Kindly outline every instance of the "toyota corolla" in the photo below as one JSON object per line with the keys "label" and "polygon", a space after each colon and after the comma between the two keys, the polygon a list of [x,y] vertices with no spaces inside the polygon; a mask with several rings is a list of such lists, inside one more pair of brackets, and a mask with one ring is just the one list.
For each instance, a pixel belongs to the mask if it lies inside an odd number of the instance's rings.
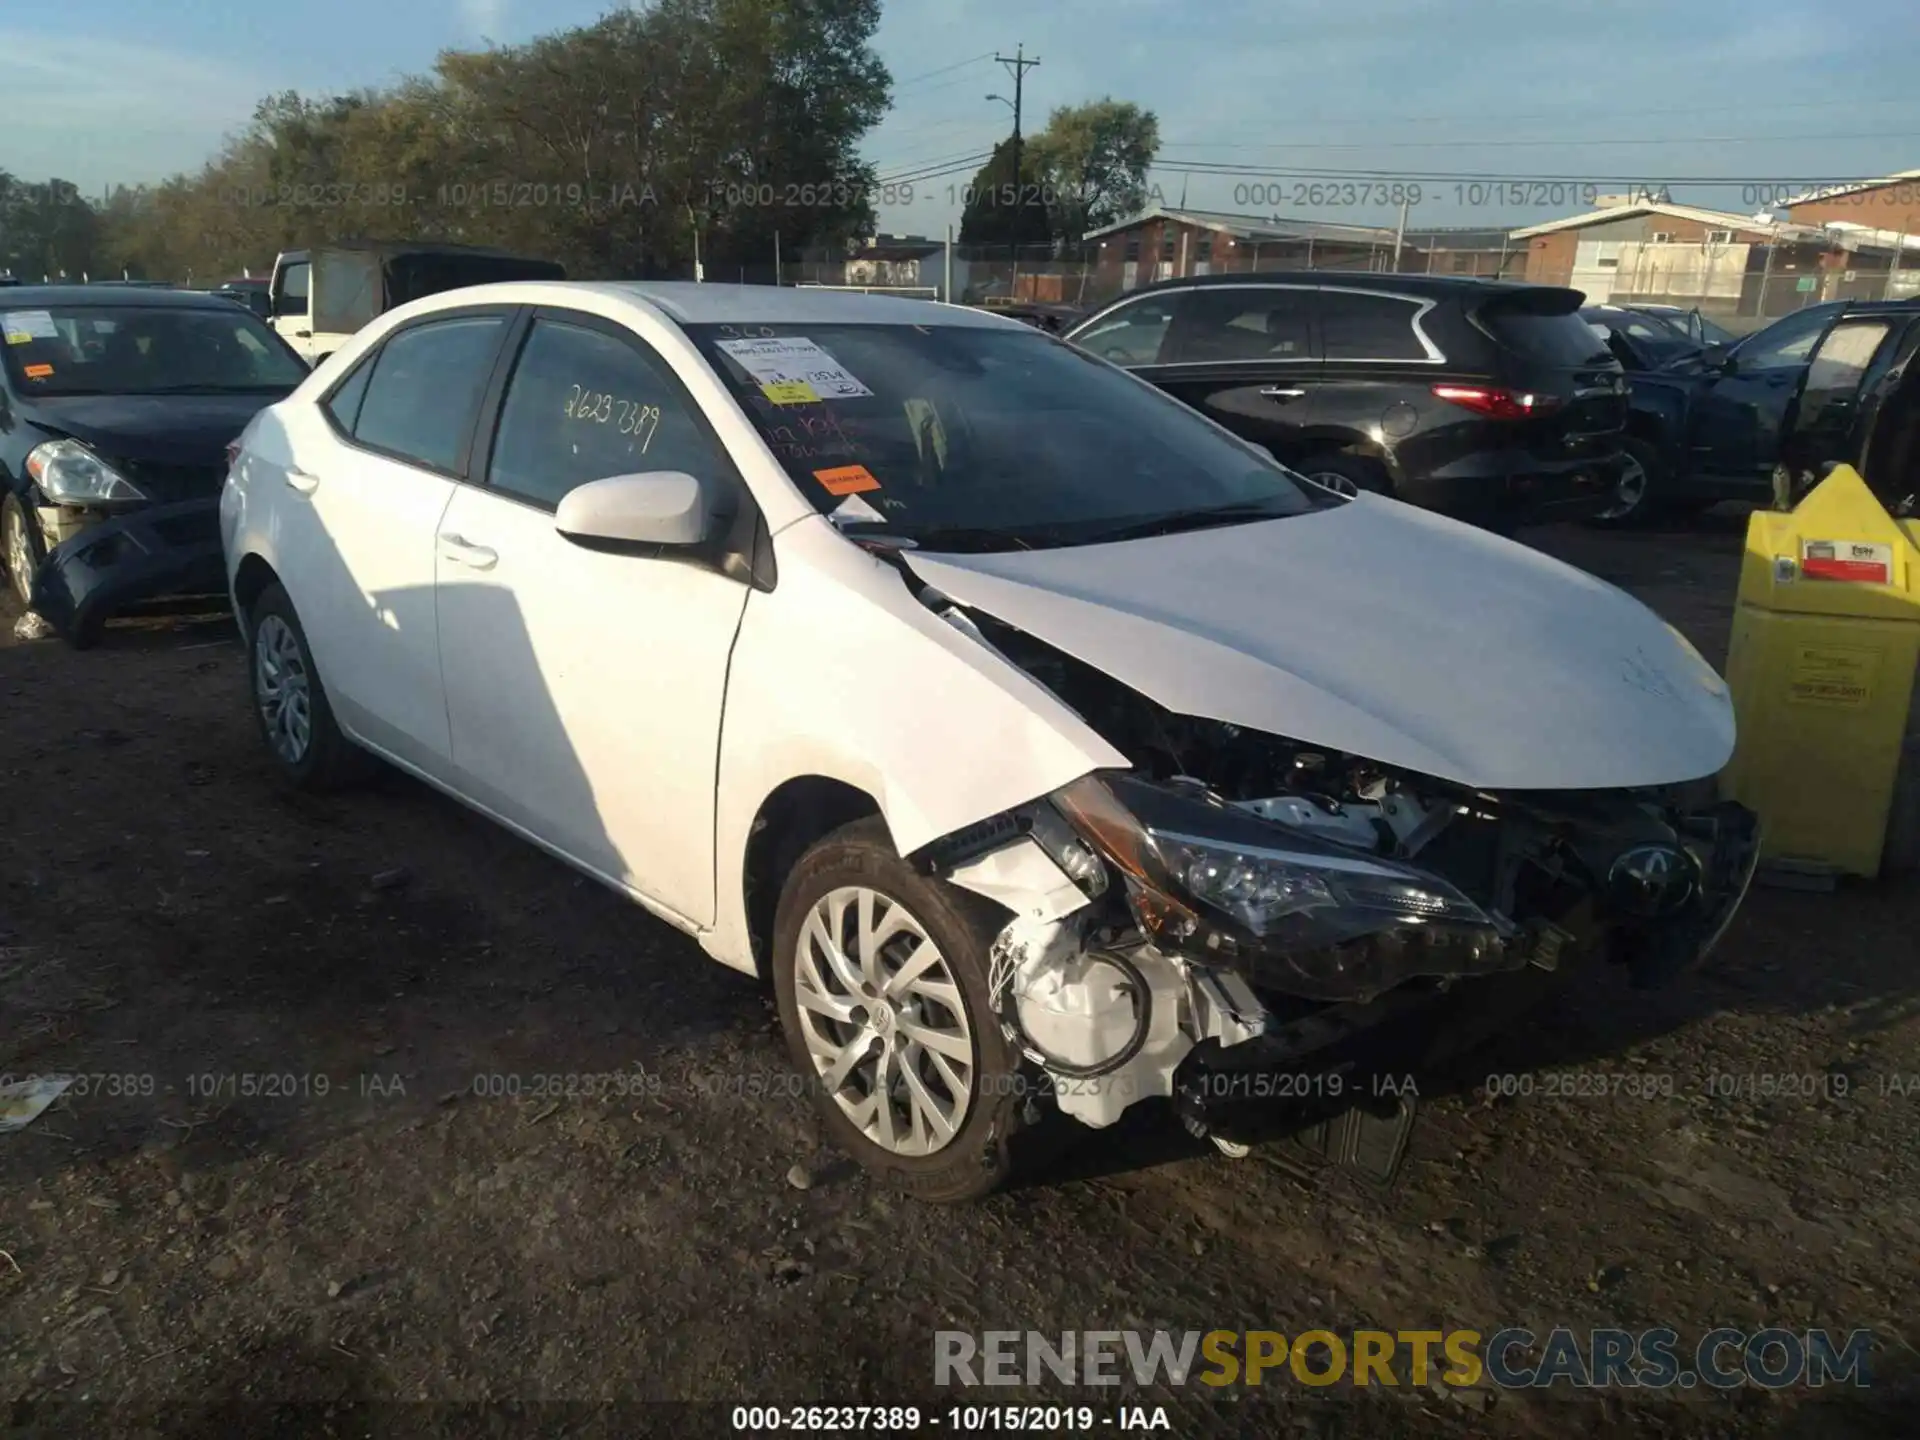
{"label": "toyota corolla", "polygon": [[[1615,963],[1652,985],[1694,963],[1728,925],[1755,861],[1753,818],[1710,794],[1735,738],[1724,682],[1678,633],[1622,591],[1527,548],[1392,500],[1321,489],[1143,381],[1014,320],[902,298],[710,285],[518,283],[443,294],[382,316],[246,428],[222,496],[222,535],[261,736],[291,783],[335,787],[383,761],[424,779],[691,934],[715,960],[770,979],[788,1040],[832,1136],[869,1167],[929,1200],[981,1195],[1008,1171],[1008,1135],[1054,1108],[1097,1128],[1152,1099],[1233,1154],[1253,1135],[1220,1077],[1314,1073],[1347,1115],[1376,1109],[1365,1074],[1406,1068],[1497,1027],[1578,962]],[[1380,1121],[1404,1144],[1405,1103]]]}

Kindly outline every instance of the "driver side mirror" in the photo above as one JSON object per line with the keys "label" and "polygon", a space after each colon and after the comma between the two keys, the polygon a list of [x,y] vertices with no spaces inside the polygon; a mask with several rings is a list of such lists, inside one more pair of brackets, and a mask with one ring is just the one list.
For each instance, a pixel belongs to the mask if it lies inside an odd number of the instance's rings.
{"label": "driver side mirror", "polygon": [[1722,374],[1734,374],[1737,368],[1737,358],[1730,347],[1723,343],[1715,343],[1705,347],[1700,358],[1704,367],[1717,371]]}
{"label": "driver side mirror", "polygon": [[713,523],[707,487],[694,475],[676,471],[656,471],[608,477],[576,487],[563,498],[555,514],[555,529],[562,535],[589,548],[687,547],[700,545],[710,538]]}

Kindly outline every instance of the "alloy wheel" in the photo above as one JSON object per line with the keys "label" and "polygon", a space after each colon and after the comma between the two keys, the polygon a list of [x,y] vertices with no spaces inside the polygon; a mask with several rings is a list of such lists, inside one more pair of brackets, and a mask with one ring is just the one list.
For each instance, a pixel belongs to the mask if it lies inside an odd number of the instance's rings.
{"label": "alloy wheel", "polygon": [[254,642],[254,686],[257,704],[269,744],[282,761],[296,765],[304,758],[311,742],[311,684],[298,638],[284,619],[270,613],[259,622]]}
{"label": "alloy wheel", "polygon": [[9,506],[4,511],[5,525],[5,562],[9,580],[22,606],[30,606],[35,565],[30,541],[26,531],[24,518],[16,507]]}
{"label": "alloy wheel", "polygon": [[844,1114],[868,1140],[897,1156],[930,1156],[950,1143],[965,1122],[979,1060],[959,985],[938,945],[905,906],[870,887],[846,886],[827,892],[807,914],[792,959],[799,1026],[819,1081]]}
{"label": "alloy wheel", "polygon": [[1644,464],[1629,454],[1625,459],[1620,478],[1616,486],[1613,503],[1601,512],[1599,518],[1611,520],[1623,518],[1635,512],[1645,500],[1648,487],[1648,477]]}

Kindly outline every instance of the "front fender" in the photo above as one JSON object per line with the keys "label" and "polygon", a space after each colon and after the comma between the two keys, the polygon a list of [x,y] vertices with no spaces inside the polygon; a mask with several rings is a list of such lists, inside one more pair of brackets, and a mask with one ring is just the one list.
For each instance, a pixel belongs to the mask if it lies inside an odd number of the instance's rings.
{"label": "front fender", "polygon": [[813,775],[840,781],[874,797],[900,854],[1047,793],[1097,768],[1124,766],[1130,762],[1039,683],[915,599],[900,571],[844,540],[823,517],[790,525],[775,538],[779,582],[775,590],[750,597],[733,652],[721,735],[715,824],[717,909],[714,930],[703,939],[711,954],[729,964],[751,968],[743,880],[749,832],[767,797],[789,780]]}

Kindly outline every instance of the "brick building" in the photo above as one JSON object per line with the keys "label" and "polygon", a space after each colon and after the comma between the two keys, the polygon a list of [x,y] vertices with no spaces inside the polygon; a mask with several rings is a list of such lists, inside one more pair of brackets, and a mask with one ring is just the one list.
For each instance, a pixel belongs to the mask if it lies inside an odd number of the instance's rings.
{"label": "brick building", "polygon": [[1795,225],[1824,226],[1832,222],[1859,229],[1887,232],[1891,235],[1920,236],[1920,168],[1858,184],[1828,187],[1790,198],[1783,203],[1789,221]]}

